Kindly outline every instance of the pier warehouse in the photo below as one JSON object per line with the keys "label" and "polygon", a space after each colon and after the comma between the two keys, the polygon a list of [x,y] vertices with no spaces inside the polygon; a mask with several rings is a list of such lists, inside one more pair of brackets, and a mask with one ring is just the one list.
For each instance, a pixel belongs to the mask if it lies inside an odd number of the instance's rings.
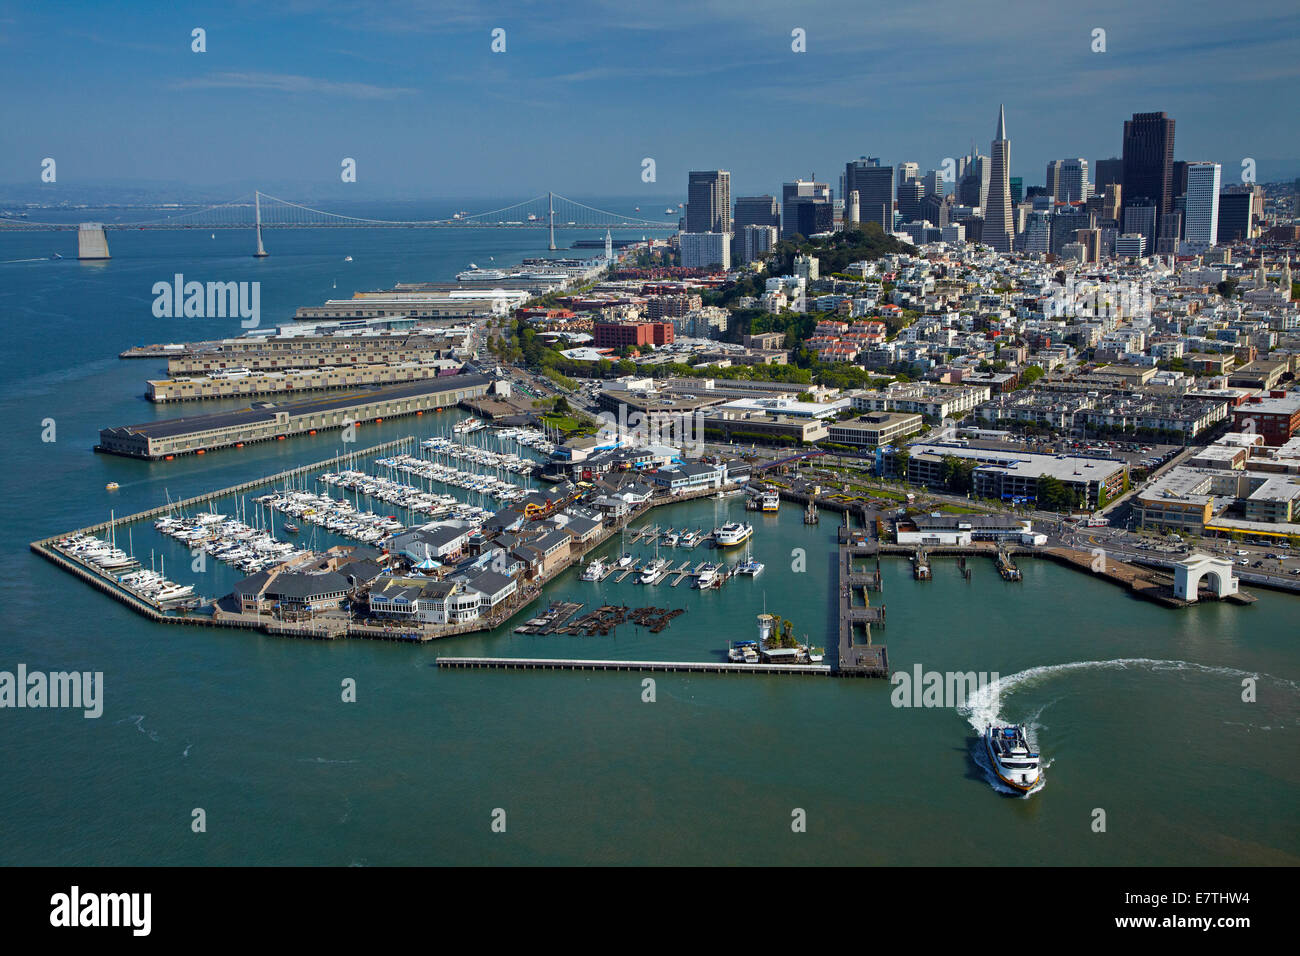
{"label": "pier warehouse", "polygon": [[101,429],[97,451],[147,459],[195,453],[257,441],[272,440],[299,434],[344,427],[350,424],[435,410],[486,395],[493,380],[485,376],[461,374],[399,385],[358,390],[327,397],[280,403],[258,403],[243,409]]}

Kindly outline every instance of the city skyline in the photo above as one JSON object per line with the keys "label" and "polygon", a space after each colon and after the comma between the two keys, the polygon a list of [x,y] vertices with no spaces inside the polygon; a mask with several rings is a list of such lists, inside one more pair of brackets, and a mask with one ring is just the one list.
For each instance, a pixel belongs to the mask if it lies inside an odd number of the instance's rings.
{"label": "city skyline", "polygon": [[[781,183],[814,174],[838,191],[835,172],[860,155],[881,156],[882,166],[916,161],[922,173],[987,142],[988,115],[1003,101],[1018,141],[1009,173],[1036,185],[1048,161],[1074,155],[1094,161],[1122,155],[1122,122],[1136,112],[1164,111],[1178,120],[1177,160],[1220,162],[1225,184],[1239,180],[1242,159],[1256,160],[1259,181],[1292,177],[1300,166],[1300,137],[1257,90],[1284,87],[1300,74],[1284,50],[1300,16],[1255,5],[1257,16],[1220,23],[1192,11],[1176,20],[1118,6],[1098,8],[1083,19],[1019,5],[1034,34],[994,31],[954,3],[937,11],[958,27],[954,39],[923,31],[900,11],[859,26],[843,3],[826,3],[799,10],[760,1],[738,14],[713,4],[660,8],[653,16],[593,2],[545,19],[529,4],[505,4],[483,13],[401,4],[376,17],[343,3],[306,2],[272,15],[251,6],[159,17],[76,4],[65,12],[17,11],[0,16],[0,76],[17,92],[4,106],[7,147],[0,156],[0,184],[38,188],[41,160],[58,159],[59,179],[43,192],[76,200],[78,184],[169,183],[199,189],[251,183],[298,182],[338,197],[524,195],[552,189],[583,195],[678,196],[690,169],[729,169],[735,195],[775,194]],[[1190,88],[1176,80],[1212,52],[1218,66],[1211,86]],[[951,58],[964,45],[980,45],[986,63],[1006,63],[973,76]],[[340,182],[340,161],[356,159],[357,182]],[[205,29],[206,52],[191,52],[191,30]],[[1094,29],[1105,30],[1106,52],[1092,52]],[[504,53],[491,52],[493,29],[503,29]],[[806,52],[793,52],[795,29],[806,33]],[[643,180],[643,159],[655,160],[655,180]],[[771,124],[796,135],[762,137]]]}

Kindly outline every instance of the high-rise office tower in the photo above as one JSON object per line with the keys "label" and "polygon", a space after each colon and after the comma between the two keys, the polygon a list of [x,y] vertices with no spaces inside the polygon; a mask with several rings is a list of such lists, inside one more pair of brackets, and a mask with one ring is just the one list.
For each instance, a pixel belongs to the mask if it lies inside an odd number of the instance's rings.
{"label": "high-rise office tower", "polygon": [[920,175],[919,170],[919,165],[914,162],[901,162],[896,166],[897,184],[900,185],[911,180],[919,179]]}
{"label": "high-rise office tower", "polygon": [[844,178],[845,194],[856,190],[859,194],[860,222],[877,222],[886,233],[893,230],[894,168],[881,165],[878,159],[871,157],[863,157],[846,164]]}
{"label": "high-rise office tower", "polygon": [[[1124,122],[1123,143],[1123,184],[1125,196],[1146,197],[1154,202],[1157,217],[1173,209],[1173,159],[1175,135],[1175,122],[1164,112],[1153,113],[1134,113],[1132,119]],[[1153,248],[1153,242],[1148,241],[1147,249]]]}
{"label": "high-rise office tower", "polygon": [[1012,201],[1014,203],[1018,203],[1022,201],[1024,197],[1023,177],[1011,177],[1009,181]]}
{"label": "high-rise office tower", "polygon": [[1045,187],[1048,195],[1057,201],[1060,187],[1061,160],[1053,160],[1048,162],[1046,169],[1045,180]]}
{"label": "high-rise office tower", "polygon": [[1068,158],[1059,160],[1057,186],[1054,196],[1057,202],[1077,202],[1086,200],[1090,194],[1089,171],[1089,162],[1082,158]]}
{"label": "high-rise office tower", "polygon": [[930,170],[924,175],[923,182],[926,196],[936,195],[941,196],[946,192],[946,183],[940,170]]}
{"label": "high-rise office tower", "polygon": [[751,225],[776,227],[779,231],[780,221],[780,204],[772,195],[761,195],[759,196],[738,197],[735,202],[733,222],[732,261],[752,261],[744,257],[743,238],[745,227]]}
{"label": "high-rise office tower", "polygon": [[987,204],[991,169],[991,158],[986,156],[974,155],[969,157],[962,175],[958,183],[957,192],[958,201],[962,204],[983,208]]}
{"label": "high-rise office tower", "polygon": [[732,233],[730,174],[724,170],[706,171],[690,171],[688,177],[688,202],[686,219],[687,233]]}
{"label": "high-rise office tower", "polygon": [[1221,167],[1218,163],[1194,162],[1187,166],[1186,221],[1184,233],[1188,251],[1194,253],[1202,252],[1216,243],[1218,232],[1219,202]]}
{"label": "high-rise office tower", "polygon": [[[799,215],[797,205],[820,200],[830,206],[831,194],[830,188],[827,184],[801,179],[783,184],[781,210],[781,239],[787,239],[800,230],[797,228]],[[833,219],[833,208],[831,214]]]}
{"label": "high-rise office tower", "polygon": [[1255,238],[1257,221],[1254,208],[1254,196],[1257,191],[1262,193],[1262,187],[1253,184],[1229,186],[1222,190],[1219,199],[1219,213],[1217,239],[1219,244],[1244,241]]}
{"label": "high-rise office tower", "polygon": [[1182,234],[1183,213],[1180,209],[1161,216],[1157,231],[1159,235],[1155,250],[1158,255],[1178,255],[1181,250],[1180,246]]}
{"label": "high-rise office tower", "polygon": [[918,205],[918,219],[928,221],[940,228],[949,225],[951,208],[944,196],[928,195],[922,198]]}
{"label": "high-rise office tower", "polygon": [[987,206],[985,210],[982,242],[996,251],[1005,253],[1014,251],[1014,237],[1012,229],[1009,165],[1010,161],[1010,144],[1006,131],[1004,105],[1000,110],[995,138],[992,142]]}
{"label": "high-rise office tower", "polygon": [[776,198],[770,195],[738,197],[735,202],[734,225],[735,230],[738,234],[746,225],[756,225],[779,226],[780,218],[780,207]]}
{"label": "high-rise office tower", "polygon": [[1140,234],[1147,240],[1143,250],[1154,250],[1154,238],[1156,234],[1158,208],[1154,200],[1147,197],[1135,197],[1132,201],[1126,200],[1123,212],[1123,226],[1125,234]]}
{"label": "high-rise office tower", "polygon": [[1172,163],[1171,194],[1175,202],[1179,196],[1185,195],[1187,191],[1189,161],[1176,161]]}
{"label": "high-rise office tower", "polygon": [[1108,185],[1122,185],[1124,164],[1122,158],[1109,158],[1100,160],[1095,164],[1093,177],[1096,191],[1100,192]]}
{"label": "high-rise office tower", "polygon": [[898,202],[898,217],[901,222],[907,222],[918,221],[922,218],[919,214],[920,202],[924,195],[924,186],[920,180],[914,178],[900,183],[897,188]]}

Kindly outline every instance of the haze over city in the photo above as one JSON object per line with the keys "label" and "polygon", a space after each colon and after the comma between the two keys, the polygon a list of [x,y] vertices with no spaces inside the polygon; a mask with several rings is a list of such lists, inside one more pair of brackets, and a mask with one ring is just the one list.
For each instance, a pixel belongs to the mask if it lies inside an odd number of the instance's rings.
{"label": "haze over city", "polygon": [[[798,6],[762,0],[739,7],[716,2],[637,5],[597,1],[563,5],[511,2],[467,8],[445,3],[366,4],[304,0],[276,10],[254,3],[217,4],[183,12],[81,3],[0,13],[0,79],[11,92],[0,109],[6,143],[0,157],[3,196],[76,199],[79,185],[161,184],[181,198],[292,183],[307,193],[343,197],[528,196],[551,189],[577,195],[678,195],[689,168],[728,168],[738,195],[775,191],[781,182],[812,174],[835,185],[833,173],[861,154],[933,168],[991,140],[1000,102],[1006,104],[1013,175],[1038,183],[1046,160],[1068,155],[1097,159],[1119,155],[1122,123],[1131,113],[1164,110],[1178,121],[1177,159],[1220,161],[1228,178],[1247,155],[1257,160],[1259,182],[1300,173],[1300,131],[1287,118],[1285,90],[1294,90],[1300,68],[1287,49],[1300,25],[1295,7],[1250,1],[1231,10],[1204,1],[1142,11],[1120,1],[1049,10],[1035,4],[933,3],[922,13],[899,4],[872,10],[847,1]],[[40,161],[59,160],[58,184],[39,183]],[[357,159],[357,182],[339,181],[341,158]],[[656,182],[640,178],[645,156],[657,160]],[[206,52],[192,52],[191,31],[206,30]],[[504,52],[492,52],[494,29],[504,30]],[[1094,52],[1096,29],[1104,30],[1105,52]]]}

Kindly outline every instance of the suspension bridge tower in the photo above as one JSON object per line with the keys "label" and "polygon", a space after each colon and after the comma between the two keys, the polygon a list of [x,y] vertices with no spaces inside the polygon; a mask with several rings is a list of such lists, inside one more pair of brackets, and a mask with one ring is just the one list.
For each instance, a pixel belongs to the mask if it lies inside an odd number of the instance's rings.
{"label": "suspension bridge tower", "polygon": [[554,221],[554,211],[553,192],[548,192],[548,218],[549,240],[549,250],[554,251],[557,249],[555,240]]}
{"label": "suspension bridge tower", "polygon": [[254,254],[254,258],[262,258],[269,257],[263,246],[261,228],[260,203],[260,192],[255,191],[256,250]]}

